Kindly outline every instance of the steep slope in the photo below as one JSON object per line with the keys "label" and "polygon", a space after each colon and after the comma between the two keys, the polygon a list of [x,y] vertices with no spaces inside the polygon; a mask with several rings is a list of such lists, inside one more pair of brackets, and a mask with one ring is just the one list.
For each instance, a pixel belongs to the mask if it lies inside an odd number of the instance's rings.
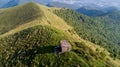
{"label": "steep slope", "polygon": [[90,41],[99,45],[103,47],[107,48],[107,49],[111,54],[110,53],[111,57],[116,58],[120,58],[120,47],[118,43],[119,43],[120,38],[119,34],[120,35],[119,29],[120,31],[120,25],[119,21],[120,21],[118,18],[120,17],[119,12],[116,14],[112,14],[111,16],[111,14],[106,16],[96,17],[91,17],[80,14],[72,10],[68,9],[62,9],[60,10],[55,10],[55,13],[62,18],[67,22],[68,22],[69,25],[73,26],[78,35],[85,39],[86,40]]}
{"label": "steep slope", "polygon": [[[9,26],[10,30],[5,29],[8,31],[0,36],[0,66],[4,66],[4,67],[8,66],[9,67],[13,66],[22,67],[26,66],[37,67],[41,66],[43,67],[47,66],[50,67],[59,67],[57,66],[64,67],[78,67],[76,66],[85,67],[94,67],[92,66],[101,67],[117,67],[120,65],[116,61],[111,59],[109,56],[109,52],[103,48],[96,45],[79,37],[71,26],[67,25],[67,22],[66,22],[62,19],[53,13],[54,9],[57,10],[61,10],[57,8],[50,8],[34,3],[29,3],[24,5],[8,9],[3,9],[6,13],[10,11],[12,11],[16,9],[20,9],[18,10],[20,11],[15,10],[19,13],[19,14],[13,12],[12,14],[16,16],[14,19],[5,20],[7,21],[5,22],[13,21],[8,24],[11,24],[13,26]],[[69,41],[72,46],[72,50],[69,52],[68,52],[61,54],[54,54],[54,47],[58,45],[59,45],[60,40],[62,40],[65,39]],[[24,11],[27,13],[31,12],[29,13],[31,14],[27,16],[25,15],[27,17],[21,16],[24,19],[20,19],[17,18],[20,17],[18,16],[24,13]],[[28,21],[32,18],[31,17],[35,19],[30,20],[32,21]],[[35,13],[33,9],[35,9],[36,12]],[[5,25],[2,21],[1,24],[3,24]],[[27,11],[26,11],[27,7],[28,9]],[[18,21],[15,21],[13,20],[18,20]],[[28,8],[32,7],[31,9]],[[19,21],[22,21],[21,22],[17,22]],[[5,14],[1,15],[4,16],[4,15]],[[12,16],[13,15],[9,16],[12,17]],[[36,14],[37,16],[37,17],[35,16]],[[28,19],[29,17],[30,17],[30,19]],[[25,10],[21,10],[22,9],[23,9]]]}

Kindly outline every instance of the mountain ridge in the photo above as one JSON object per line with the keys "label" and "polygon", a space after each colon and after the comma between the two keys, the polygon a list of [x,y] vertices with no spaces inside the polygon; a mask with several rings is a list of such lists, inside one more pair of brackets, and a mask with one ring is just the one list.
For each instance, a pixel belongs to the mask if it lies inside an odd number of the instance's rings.
{"label": "mountain ridge", "polygon": [[[20,25],[25,23],[26,22],[32,21],[33,20],[37,18],[38,17],[42,17],[42,12],[43,11],[39,12],[40,11],[38,6],[36,5],[33,4],[35,3],[28,3],[28,5],[24,5],[20,6],[17,7],[17,6],[14,8],[12,8],[8,9],[10,8],[1,11],[1,18],[0,16],[1,22],[0,21],[1,25],[1,33],[3,33],[7,32],[11,29],[13,29],[16,25],[16,27]],[[28,10],[31,10],[33,12],[28,12]],[[9,25],[9,23],[13,24],[11,25]],[[4,27],[6,24],[7,26],[4,28]],[[6,18],[6,20],[4,19],[2,18]],[[7,22],[8,20],[9,22]],[[23,7],[25,8],[22,8]],[[14,19],[15,18],[17,19]]]}
{"label": "mountain ridge", "polygon": [[[32,65],[37,67],[38,66],[56,66],[60,65],[64,67],[69,66],[87,66],[85,67],[94,66],[109,66],[113,67],[114,66],[119,66],[116,61],[117,60],[112,60],[111,57],[109,57],[109,52],[103,48],[90,42],[83,39],[77,35],[76,31],[74,31],[74,27],[68,25],[66,21],[56,15],[53,11],[63,9],[61,8],[51,8],[34,3],[27,3],[25,8],[23,4],[22,6],[5,9],[5,11],[12,11],[15,9],[19,9],[21,14],[22,13],[24,13],[24,10],[21,11],[23,8],[26,10],[27,7],[28,11],[27,9],[27,12],[31,11],[30,14],[34,14],[33,10],[28,8],[32,8],[30,7],[34,8],[35,12],[36,10],[38,15],[37,19],[34,15],[28,15],[26,17],[32,16],[30,17],[34,17],[36,18],[31,21],[27,21],[27,22],[19,20],[24,24],[18,25],[14,25],[17,27],[12,26],[10,27],[15,27],[11,29],[7,31],[7,32],[0,36],[1,37],[0,42],[0,59],[2,62],[3,66],[22,66],[26,65],[27,66]],[[72,47],[72,50],[69,52],[64,53],[55,55],[53,51],[54,47],[58,45],[60,40],[63,40],[61,39],[65,39],[67,40],[71,43]],[[21,56],[21,54],[24,59],[20,59],[19,56]],[[17,23],[16,22],[15,20],[13,24]],[[96,51],[97,48],[100,51]],[[8,54],[6,55],[6,57],[4,53]],[[12,24],[10,21],[9,24]],[[18,17],[14,17],[15,19]],[[18,15],[16,14],[15,14],[16,16]],[[53,64],[56,63],[55,65]],[[40,11],[40,15],[39,13]],[[13,20],[12,18],[11,20]],[[28,18],[27,20],[29,20]],[[3,24],[2,22],[1,24]],[[48,52],[49,51],[51,52]],[[108,60],[109,59],[109,62]],[[91,63],[92,62],[94,63]]]}
{"label": "mountain ridge", "polygon": [[[26,3],[31,2],[35,2],[46,5],[50,5],[61,8],[61,7],[64,8],[62,7],[66,8],[73,9],[83,14],[90,16],[100,16],[108,14],[112,12],[113,12],[113,9],[115,11],[120,10],[118,8],[114,6],[109,6],[107,7],[103,6],[105,7],[97,6],[99,5],[92,3],[94,4],[89,4],[87,2],[82,2],[84,3],[77,1],[79,2],[74,4],[76,5],[73,4],[63,3],[60,1],[61,2],[57,1],[46,0],[48,1],[44,0],[45,1],[37,0],[34,1],[30,0],[24,0],[26,1],[22,0],[10,0],[10,1],[5,3],[5,4],[0,7],[3,8],[7,8],[12,7]],[[89,5],[87,5],[83,4],[86,3]],[[89,8],[90,8],[90,9],[85,9],[87,8],[85,7]],[[91,8],[95,8],[93,9],[91,9]],[[79,3],[81,4],[78,4]]]}

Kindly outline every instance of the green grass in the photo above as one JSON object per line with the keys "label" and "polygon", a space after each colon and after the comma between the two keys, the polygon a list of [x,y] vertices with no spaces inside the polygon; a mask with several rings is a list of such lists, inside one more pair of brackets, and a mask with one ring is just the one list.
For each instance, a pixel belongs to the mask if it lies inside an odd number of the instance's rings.
{"label": "green grass", "polygon": [[23,5],[14,7],[12,8],[5,9],[0,11],[0,34],[6,33],[6,32],[10,31],[10,30],[15,28],[21,25],[29,22],[34,20],[39,17],[40,19],[43,15],[43,13],[39,7],[34,3],[30,3]]}
{"label": "green grass", "polygon": [[[10,57],[9,58],[5,58],[4,61],[6,60],[7,62],[4,62],[4,64],[11,63],[7,61],[7,60],[12,61],[10,60],[17,61],[16,58],[17,60],[19,53],[18,55],[19,51],[21,54],[23,50],[24,53],[24,51],[28,52],[31,51],[31,53],[33,53],[33,54],[27,55],[29,56],[25,55],[26,57],[24,58],[27,58],[22,60],[29,62],[30,62],[30,58],[32,60],[30,56],[34,54],[34,51],[36,50],[40,52],[38,53],[53,53],[53,48],[57,45],[59,45],[59,41],[64,37],[61,36],[63,35],[59,33],[61,32],[55,31],[55,30],[40,26],[38,27],[36,27],[30,28],[21,32],[20,32],[8,37],[1,40],[1,47],[0,49],[3,50],[3,49],[1,48],[6,48],[5,50],[6,53],[7,51],[7,53],[6,57]],[[15,53],[16,57],[14,57],[14,55]],[[12,59],[13,56],[14,58]],[[3,51],[1,51],[3,52],[5,52]],[[4,57],[3,55],[2,57]],[[2,59],[1,61],[3,61]],[[26,62],[25,64],[27,64]],[[58,35],[59,34],[61,35]]]}
{"label": "green grass", "polygon": [[[0,27],[2,33],[8,32],[3,36],[5,37],[0,38],[0,66],[7,67],[27,67],[25,66],[32,67],[79,67],[77,66],[84,67],[95,67],[93,66],[100,67],[114,67],[115,64],[111,64],[111,62],[108,58],[106,61],[106,55],[104,51],[99,49],[96,51],[97,50],[93,50],[93,48],[95,49],[97,48],[92,46],[96,46],[96,45],[84,40],[79,37],[71,26],[67,25],[67,22],[66,22],[62,19],[50,11],[52,10],[53,12],[54,8],[50,8],[40,5],[33,3],[29,3],[24,5],[6,9],[4,9],[0,11],[1,16],[0,17],[5,17],[8,19],[0,19],[2,20],[0,23],[4,26],[6,26],[4,30],[3,28],[5,27]],[[59,45],[60,40],[63,40],[61,39],[65,39],[69,41],[72,46],[72,50],[69,52],[64,53],[60,54],[54,54],[54,47]],[[9,13],[12,13],[9,15],[5,15]],[[18,19],[21,17],[23,19]],[[3,22],[8,22],[7,24]],[[3,16],[2,14],[3,11]],[[6,31],[11,31],[9,32]]]}
{"label": "green grass", "polygon": [[[78,66],[85,67],[83,66],[87,67],[91,66],[91,67],[95,65],[95,66],[99,65],[104,66],[108,64],[104,61],[103,60],[104,58],[98,53],[96,53],[89,48],[90,47],[84,46],[84,43],[71,42],[72,45],[75,45],[73,49],[69,52],[61,54],[54,54],[54,47],[58,45],[59,45],[60,40],[65,39],[69,41],[73,40],[69,38],[66,33],[64,33],[61,31],[54,28],[49,27],[45,26],[37,26],[35,27],[29,28],[27,29],[12,35],[4,38],[0,39],[0,62],[1,60],[0,65],[3,66],[22,66],[26,65],[27,66],[32,66],[41,67],[47,66],[51,67],[55,66],[66,67],[66,66],[70,67],[70,66],[74,67]],[[93,62],[95,63],[90,63]],[[96,60],[95,58],[96,56]]]}

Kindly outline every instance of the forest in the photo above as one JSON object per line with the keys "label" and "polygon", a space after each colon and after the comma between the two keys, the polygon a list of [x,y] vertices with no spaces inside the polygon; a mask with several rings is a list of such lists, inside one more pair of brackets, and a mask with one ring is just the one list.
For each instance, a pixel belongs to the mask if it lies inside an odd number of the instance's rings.
{"label": "forest", "polygon": [[84,39],[92,42],[101,46],[101,47],[105,47],[111,54],[110,56],[114,58],[115,60],[115,58],[119,58],[120,60],[120,48],[119,43],[120,45],[119,40],[120,42],[120,21],[119,23],[120,19],[119,21],[120,12],[114,12],[114,13],[103,16],[94,17],[90,17],[79,13],[73,10],[69,9],[61,9],[59,10],[55,10],[54,13],[65,20],[69,25],[73,26],[75,31],[76,31],[78,35]]}

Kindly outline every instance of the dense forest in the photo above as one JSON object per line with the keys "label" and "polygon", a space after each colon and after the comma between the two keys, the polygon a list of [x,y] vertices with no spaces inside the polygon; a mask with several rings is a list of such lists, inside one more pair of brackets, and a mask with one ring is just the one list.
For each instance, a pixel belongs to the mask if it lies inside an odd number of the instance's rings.
{"label": "dense forest", "polygon": [[111,14],[103,16],[93,17],[86,16],[82,14],[78,13],[73,10],[69,9],[61,9],[59,10],[55,10],[54,13],[64,19],[69,25],[73,26],[78,35],[86,40],[90,41],[103,47],[107,48],[110,53],[111,53],[111,57],[118,58],[120,59],[120,45],[119,47],[120,35],[119,37],[120,33],[120,24],[119,22],[120,12],[115,12]]}

